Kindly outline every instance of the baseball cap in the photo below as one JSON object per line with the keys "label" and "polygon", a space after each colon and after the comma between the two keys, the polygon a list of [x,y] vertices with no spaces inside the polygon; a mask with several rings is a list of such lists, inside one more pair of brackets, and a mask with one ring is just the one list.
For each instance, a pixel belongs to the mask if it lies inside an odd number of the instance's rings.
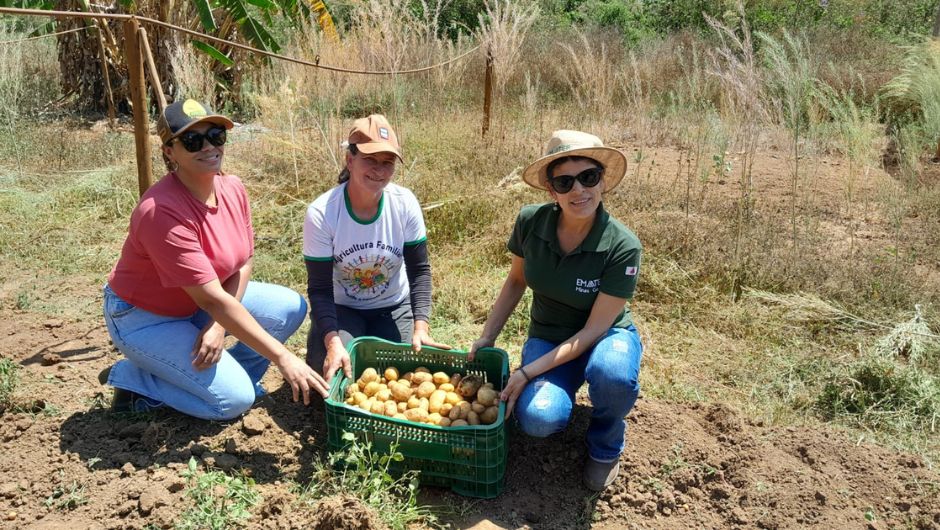
{"label": "baseball cap", "polygon": [[403,162],[401,151],[397,136],[385,117],[380,114],[373,114],[367,117],[355,120],[347,140],[349,144],[355,144],[358,150],[363,153],[370,154],[381,152],[389,152],[394,154]]}
{"label": "baseball cap", "polygon": [[181,101],[177,101],[166,107],[157,122],[157,132],[164,144],[199,123],[210,122],[230,129],[235,125],[229,118],[215,113],[206,105],[192,99],[188,99]]}

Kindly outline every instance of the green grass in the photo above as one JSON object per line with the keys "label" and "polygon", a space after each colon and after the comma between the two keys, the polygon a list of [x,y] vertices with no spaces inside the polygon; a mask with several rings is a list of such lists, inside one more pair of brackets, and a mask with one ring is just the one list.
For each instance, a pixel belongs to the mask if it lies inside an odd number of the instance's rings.
{"label": "green grass", "polygon": [[5,358],[0,358],[0,410],[13,406],[13,396],[19,383],[19,366],[12,359]]}
{"label": "green grass", "polygon": [[185,495],[193,504],[182,513],[175,527],[179,530],[222,530],[235,527],[244,527],[252,516],[251,511],[261,500],[261,496],[255,489],[254,480],[245,476],[233,476],[218,470],[201,471],[195,459],[191,457],[187,469],[181,474],[187,481]]}
{"label": "green grass", "polygon": [[398,477],[392,475],[389,470],[393,462],[401,461],[404,457],[392,446],[389,454],[372,451],[370,443],[359,440],[351,433],[343,433],[343,440],[349,443],[346,449],[332,453],[326,461],[318,461],[313,476],[308,484],[302,487],[298,493],[300,501],[312,506],[318,499],[335,495],[350,495],[360,500],[373,509],[378,517],[393,530],[405,530],[417,524],[428,526],[436,523],[436,518],[429,508],[418,504],[417,499],[419,475],[412,471]]}

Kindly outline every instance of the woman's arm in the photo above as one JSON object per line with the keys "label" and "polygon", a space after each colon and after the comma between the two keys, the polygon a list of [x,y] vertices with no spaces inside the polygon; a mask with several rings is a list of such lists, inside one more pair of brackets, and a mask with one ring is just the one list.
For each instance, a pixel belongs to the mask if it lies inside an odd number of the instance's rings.
{"label": "woman's arm", "polygon": [[302,395],[305,404],[309,404],[309,393],[312,388],[326,398],[329,384],[303,361],[294,355],[282,344],[263,329],[240,302],[223,288],[217,279],[205,284],[183,288],[196,304],[238,339],[276,365],[292,389],[295,402]]}
{"label": "woman's arm", "polygon": [[338,321],[333,293],[333,260],[305,260],[308,277],[308,297],[310,301],[311,317],[318,332],[322,332],[326,355],[322,369],[325,380],[330,381],[338,369],[342,368],[347,377],[352,378],[350,357],[338,333]]}
{"label": "woman's arm", "polygon": [[[217,363],[221,357],[226,330],[222,325],[212,319],[201,331],[194,344],[192,353],[193,359],[192,364],[198,370],[203,370]],[[221,284],[223,289],[238,300],[242,299],[251,275],[252,267],[252,257],[244,265]]]}
{"label": "woman's arm", "polygon": [[444,349],[451,349],[451,346],[435,341],[430,335],[429,320],[430,316],[432,280],[426,240],[412,245],[405,245],[403,252],[404,262],[410,290],[410,299],[414,321],[412,339],[412,343],[414,351],[420,351],[423,344]]}
{"label": "woman's arm", "polygon": [[498,296],[492,307],[479,338],[472,344],[468,358],[473,361],[476,351],[481,348],[493,346],[504,326],[521,299],[527,286],[524,273],[524,258],[513,254],[510,270]]}
{"label": "woman's arm", "polygon": [[599,293],[592,307],[591,312],[585,326],[574,335],[543,356],[529,364],[512,373],[501,395],[501,399],[507,402],[507,416],[512,412],[515,402],[522,390],[529,381],[555,367],[577,358],[594,345],[601,336],[608,331],[628,300],[603,293]]}

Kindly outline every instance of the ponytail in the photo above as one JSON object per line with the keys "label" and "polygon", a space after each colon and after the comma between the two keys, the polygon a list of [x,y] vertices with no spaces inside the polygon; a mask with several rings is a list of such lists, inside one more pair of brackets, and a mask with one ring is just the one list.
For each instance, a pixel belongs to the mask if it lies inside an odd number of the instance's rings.
{"label": "ponytail", "polygon": [[[350,177],[349,171],[347,167],[344,167],[339,174],[337,178],[338,184],[342,184],[348,181]],[[358,154],[358,149],[355,144],[349,144],[348,149],[349,153],[354,156]]]}

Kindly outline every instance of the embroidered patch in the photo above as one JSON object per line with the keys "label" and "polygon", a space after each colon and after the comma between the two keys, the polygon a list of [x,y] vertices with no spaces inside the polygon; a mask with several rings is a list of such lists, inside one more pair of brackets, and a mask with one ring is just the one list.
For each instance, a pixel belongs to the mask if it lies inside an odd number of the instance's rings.
{"label": "embroidered patch", "polygon": [[381,138],[385,139],[389,139],[389,133],[387,128],[381,127],[379,129],[379,134]]}
{"label": "embroidered patch", "polygon": [[634,276],[636,275],[638,271],[638,267],[636,266],[627,266],[625,270],[625,275],[630,276]]}

